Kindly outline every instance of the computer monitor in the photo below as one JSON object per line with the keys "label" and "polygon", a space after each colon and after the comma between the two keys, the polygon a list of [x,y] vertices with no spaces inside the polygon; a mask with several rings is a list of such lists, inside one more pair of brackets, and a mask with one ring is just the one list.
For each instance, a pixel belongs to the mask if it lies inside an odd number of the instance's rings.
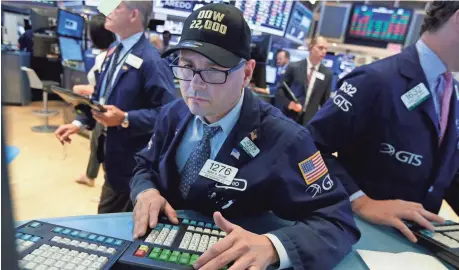
{"label": "computer monitor", "polygon": [[253,0],[249,1],[243,0],[236,0],[234,4],[238,9],[242,11],[243,15],[249,26],[252,30],[274,35],[283,36],[286,30],[293,4],[293,1],[289,0],[278,0],[274,1],[258,0]]}
{"label": "computer monitor", "polygon": [[252,36],[251,45],[251,59],[255,59],[257,63],[267,63],[271,45],[271,35],[255,35],[257,36]]}
{"label": "computer monitor", "polygon": [[76,61],[83,61],[83,54],[81,41],[75,39],[63,37],[59,37],[59,42],[60,46],[61,56],[63,60]]}
{"label": "computer monitor", "polygon": [[57,31],[58,35],[63,36],[74,37],[72,38],[83,39],[84,19],[83,17],[79,15],[65,10],[59,9],[58,16],[58,24]]}
{"label": "computer monitor", "polygon": [[321,10],[320,14],[320,18],[318,24],[317,34],[326,38],[330,41],[337,42],[342,42],[344,39],[349,18],[350,13],[352,6],[351,4],[341,4],[330,5],[332,4],[323,4]]}
{"label": "computer monitor", "polygon": [[290,20],[284,37],[300,45],[304,43],[304,41],[309,35],[313,20],[313,13],[303,4],[299,2],[296,2],[290,17]]}
{"label": "computer monitor", "polygon": [[180,17],[187,18],[193,11],[198,9],[205,5],[215,3],[224,3],[228,4],[231,2],[228,0],[209,0],[201,1],[191,0],[187,1],[155,0],[152,2],[154,3],[153,10],[154,13],[163,14],[170,16]]}
{"label": "computer monitor", "polygon": [[380,42],[384,44],[391,43],[395,43],[404,44],[408,31],[413,11],[412,9],[387,7],[374,5],[367,5],[358,3],[353,5],[353,7],[348,26],[347,35],[348,39],[366,40]]}
{"label": "computer monitor", "polygon": [[276,82],[277,72],[277,68],[275,67],[270,66],[266,66],[266,83],[271,84],[275,84]]}
{"label": "computer monitor", "polygon": [[261,88],[265,88],[267,87],[266,72],[266,64],[257,62],[255,66],[255,68],[252,75],[251,82],[255,84],[255,86]]}
{"label": "computer monitor", "polygon": [[36,57],[47,57],[48,54],[55,54],[55,46],[57,46],[58,40],[56,37],[43,34],[40,34],[34,33],[33,38],[33,56]]}
{"label": "computer monitor", "polygon": [[32,30],[35,32],[37,31],[49,29],[55,26],[55,21],[57,17],[57,9],[53,8],[43,9],[45,8],[33,8],[30,12],[30,18]]}

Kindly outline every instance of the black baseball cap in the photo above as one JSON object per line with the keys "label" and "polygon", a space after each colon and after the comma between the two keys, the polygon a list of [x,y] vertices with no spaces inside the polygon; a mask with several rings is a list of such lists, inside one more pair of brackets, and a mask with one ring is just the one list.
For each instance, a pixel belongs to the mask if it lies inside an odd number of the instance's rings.
{"label": "black baseball cap", "polygon": [[171,48],[164,52],[162,56],[165,57],[178,50],[191,50],[204,56],[220,66],[228,68],[235,66],[240,62],[241,58],[248,60],[250,55],[251,31],[243,16],[242,12],[232,5],[218,3],[206,5],[193,12],[185,21],[180,41],[176,46]]}

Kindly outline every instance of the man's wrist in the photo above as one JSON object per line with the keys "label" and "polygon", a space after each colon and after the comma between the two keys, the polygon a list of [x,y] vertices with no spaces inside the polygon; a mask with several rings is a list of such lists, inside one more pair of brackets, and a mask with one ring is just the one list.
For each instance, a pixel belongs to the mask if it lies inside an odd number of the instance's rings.
{"label": "man's wrist", "polygon": [[351,202],[353,212],[359,214],[363,208],[371,199],[366,195],[364,195],[352,201],[352,204]]}
{"label": "man's wrist", "polygon": [[146,189],[142,191],[138,194],[137,194],[135,203],[136,202],[139,200],[140,195],[141,195],[148,191],[153,190],[157,192],[159,194],[160,194],[158,190],[154,188],[150,188]]}
{"label": "man's wrist", "polygon": [[80,121],[76,120],[73,120],[71,124],[81,129],[81,128],[83,125]]}

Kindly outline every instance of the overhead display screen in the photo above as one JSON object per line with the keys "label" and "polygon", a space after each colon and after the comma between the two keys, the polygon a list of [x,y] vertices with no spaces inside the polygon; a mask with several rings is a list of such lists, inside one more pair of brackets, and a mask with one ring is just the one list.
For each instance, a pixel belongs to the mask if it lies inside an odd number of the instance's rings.
{"label": "overhead display screen", "polygon": [[395,43],[404,43],[409,27],[409,25],[413,11],[409,9],[399,8],[392,8],[370,5],[355,4],[353,8],[349,25],[348,34],[349,37],[374,40]]}
{"label": "overhead display screen", "polygon": [[235,6],[243,12],[243,15],[252,30],[263,32],[274,35],[283,36],[287,27],[290,13],[294,2],[290,0],[275,0],[271,1],[259,0],[235,0]]}
{"label": "overhead display screen", "polygon": [[230,3],[230,0],[193,0],[189,1],[171,0],[154,0],[153,12],[160,13],[173,16],[183,17],[187,17],[194,11],[207,4],[218,3]]}
{"label": "overhead display screen", "polygon": [[290,19],[285,36],[288,39],[298,44],[302,44],[307,36],[308,38],[309,31],[311,27],[313,20],[313,13],[300,2],[296,2],[293,10],[291,14]]}

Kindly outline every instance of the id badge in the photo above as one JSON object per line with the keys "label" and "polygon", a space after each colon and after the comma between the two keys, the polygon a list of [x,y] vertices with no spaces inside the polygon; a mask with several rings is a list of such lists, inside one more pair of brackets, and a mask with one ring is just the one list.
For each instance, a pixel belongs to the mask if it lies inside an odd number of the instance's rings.
{"label": "id badge", "polygon": [[199,175],[223,184],[227,185],[231,185],[238,171],[238,168],[233,167],[220,162],[209,159],[208,159],[204,165],[199,173]]}

